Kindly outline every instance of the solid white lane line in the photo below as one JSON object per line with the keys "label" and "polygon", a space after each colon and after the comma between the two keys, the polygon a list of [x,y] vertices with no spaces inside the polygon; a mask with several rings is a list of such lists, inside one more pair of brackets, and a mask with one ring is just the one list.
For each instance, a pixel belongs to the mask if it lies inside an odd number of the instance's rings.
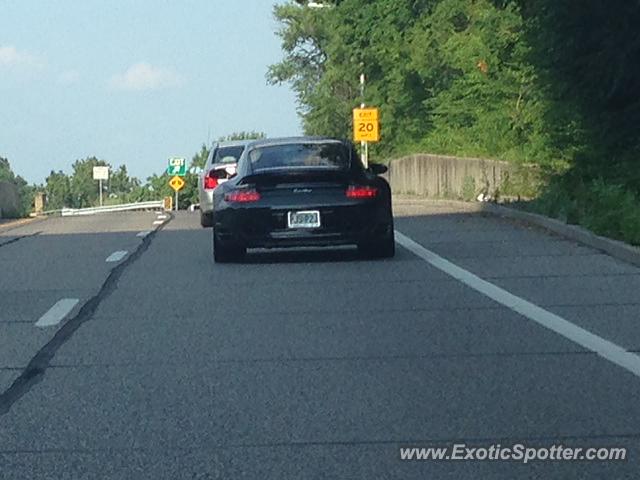
{"label": "solid white lane line", "polygon": [[57,325],[64,319],[79,302],[79,299],[61,299],[48,310],[35,324],[35,326],[43,328]]}
{"label": "solid white lane line", "polygon": [[458,280],[469,287],[485,295],[495,301],[513,310],[523,316],[585,348],[640,377],[640,356],[626,350],[622,347],[572,323],[565,319],[511,293],[485,280],[437,255],[396,230],[396,240],[399,244],[438,269]]}
{"label": "solid white lane line", "polygon": [[118,262],[124,258],[128,253],[127,251],[117,251],[113,253],[108,257],[107,256],[106,262],[112,263],[113,262]]}
{"label": "solid white lane line", "polygon": [[150,231],[144,231],[139,233],[135,236],[141,238],[145,238],[147,236],[152,232]]}

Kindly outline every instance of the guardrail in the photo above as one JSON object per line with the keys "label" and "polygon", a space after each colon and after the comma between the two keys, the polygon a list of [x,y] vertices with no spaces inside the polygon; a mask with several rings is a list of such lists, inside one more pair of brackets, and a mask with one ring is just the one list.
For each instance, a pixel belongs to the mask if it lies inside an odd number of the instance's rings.
{"label": "guardrail", "polygon": [[164,203],[161,199],[160,201],[153,201],[125,204],[96,207],[77,209],[65,208],[58,210],[54,210],[42,212],[40,215],[49,216],[73,216],[92,215],[102,213],[110,213],[128,211],[164,209]]}

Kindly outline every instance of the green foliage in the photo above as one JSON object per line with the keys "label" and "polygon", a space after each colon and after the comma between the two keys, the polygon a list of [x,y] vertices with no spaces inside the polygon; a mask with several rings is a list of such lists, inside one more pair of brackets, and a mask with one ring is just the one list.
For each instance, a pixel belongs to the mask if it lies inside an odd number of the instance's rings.
{"label": "green foliage", "polygon": [[196,169],[200,169],[204,168],[207,159],[210,152],[210,149],[203,143],[200,149],[192,158],[190,166],[190,170]]}
{"label": "green foliage", "polygon": [[264,132],[250,131],[244,131],[240,132],[236,132],[219,138],[218,142],[233,141],[247,140],[258,139],[262,139],[266,138],[266,134]]}
{"label": "green foliage", "polygon": [[112,166],[105,161],[92,157],[74,162],[70,176],[61,171],[56,172],[52,171],[46,180],[44,189],[47,195],[47,209],[52,210],[64,208],[84,208],[99,205],[99,183],[93,179],[93,166],[108,166],[110,170],[110,179],[103,183],[103,199],[105,203],[116,204],[153,199],[148,190],[143,187],[138,179],[129,176],[127,168],[123,165],[114,170]]}
{"label": "green foliage", "polygon": [[128,175],[128,171],[126,165],[121,165],[119,168],[112,172],[111,172],[108,184],[108,189],[109,197],[114,198],[121,201],[124,200],[128,201],[136,190],[141,186],[141,182],[137,178],[133,178]]}
{"label": "green foliage", "polygon": [[[282,27],[279,33],[285,55],[283,61],[269,68],[268,79],[275,83],[289,82],[297,94],[306,133],[350,137],[350,110],[361,102],[381,107],[382,141],[373,151],[385,155],[423,150],[434,152],[519,159],[542,153],[540,125],[536,121],[536,113],[542,109],[541,98],[532,90],[536,74],[527,59],[529,51],[525,41],[525,23],[516,2],[512,1],[499,5],[489,0],[470,2],[466,0],[346,0],[330,9],[312,9],[290,3],[275,7],[275,15]],[[361,98],[358,84],[360,73],[365,73],[367,80],[365,98]]]}
{"label": "green foliage", "polygon": [[12,170],[9,162],[7,158],[0,157],[0,181],[14,182],[15,176]]}
{"label": "green foliage", "polygon": [[[279,23],[284,59],[270,68],[267,77],[271,83],[289,83],[296,93],[306,133],[350,137],[350,110],[362,101],[382,108],[382,142],[373,149],[384,156],[418,151],[488,157],[538,164],[547,171],[560,172],[577,166],[591,178],[599,176],[622,178],[640,190],[640,168],[628,179],[628,168],[640,156],[640,95],[640,44],[635,33],[640,19],[640,7],[635,2],[587,0],[578,8],[571,4],[549,0],[475,0],[347,0],[333,3],[333,8],[314,9],[292,2],[276,6],[273,13]],[[360,97],[358,81],[361,72],[367,75],[365,98]],[[606,151],[615,167],[603,160]]]}
{"label": "green foliage", "polygon": [[47,210],[55,210],[72,206],[72,195],[71,191],[70,178],[61,171],[56,172],[52,171],[46,179],[46,184],[45,189],[47,197]]}
{"label": "green foliage", "polygon": [[99,197],[99,183],[93,179],[93,167],[98,166],[108,166],[105,161],[99,160],[95,157],[89,157],[83,160],[78,160],[72,165],[73,171],[70,181],[71,201],[73,208],[84,208],[96,205]]}
{"label": "green foliage", "polygon": [[529,26],[527,40],[531,47],[531,57],[538,76],[536,87],[545,93],[548,102],[543,119],[546,129],[546,137],[553,150],[565,152],[571,169],[571,178],[579,178],[586,183],[601,178],[612,184],[624,185],[636,192],[640,191],[640,170],[637,163],[640,157],[640,62],[640,45],[636,28],[640,20],[640,6],[637,2],[593,0],[585,0],[577,6],[569,2],[554,2],[547,0],[533,0],[524,4],[523,14]]}
{"label": "green foliage", "polygon": [[[95,157],[78,160],[72,165],[72,173],[68,175],[61,171],[53,172],[47,177],[44,189],[47,195],[47,209],[52,210],[64,208],[81,208],[95,206],[99,203],[99,186],[97,181],[93,180],[93,166],[108,166],[110,170],[110,178],[103,186],[104,203],[111,205],[125,203],[158,200],[168,196],[173,197],[175,193],[169,185],[170,178],[166,173],[150,175],[144,184],[139,179],[129,176],[127,167],[122,165],[115,169],[108,163]],[[180,208],[184,209],[198,201],[198,170],[203,168],[211,150],[203,143],[200,148],[192,157],[187,174],[184,178],[186,185],[179,195]],[[233,133],[222,138],[218,141],[226,141],[265,138],[265,134],[261,132],[247,131]],[[5,177],[10,178],[8,162],[0,157],[0,181]],[[24,187],[29,192],[27,196],[31,206],[36,187]]]}
{"label": "green foliage", "polygon": [[610,184],[600,178],[587,183],[577,182],[567,184],[566,177],[552,182],[547,190],[537,199],[528,206],[531,210],[550,216],[558,218],[569,223],[580,224],[598,234],[621,240],[636,245],[640,245],[640,196],[632,192],[622,185]]}
{"label": "green foliage", "polygon": [[[515,191],[533,195],[544,192],[538,203],[546,212],[633,240],[637,219],[631,212],[640,191],[640,43],[637,31],[640,20],[640,3],[626,0],[586,0],[578,3],[549,0],[346,0],[330,3],[333,8],[311,9],[302,2],[291,2],[274,7],[284,54],[283,60],[269,68],[268,79],[274,83],[289,83],[296,93],[306,133],[350,137],[350,110],[362,101],[381,108],[382,141],[371,149],[375,155],[386,157],[422,152],[504,159],[522,165],[534,165],[533,175],[525,174],[507,180],[500,193]],[[360,97],[358,79],[361,72],[367,75],[365,98]],[[553,179],[546,190],[540,178]],[[618,210],[614,202],[621,202],[624,207]],[[592,208],[585,203],[591,197]]]}
{"label": "green foliage", "polygon": [[21,176],[16,176],[12,170],[8,159],[0,157],[0,182],[7,182],[16,186],[19,198],[19,204],[17,214],[17,216],[22,217],[26,216],[32,212],[36,187],[27,183]]}

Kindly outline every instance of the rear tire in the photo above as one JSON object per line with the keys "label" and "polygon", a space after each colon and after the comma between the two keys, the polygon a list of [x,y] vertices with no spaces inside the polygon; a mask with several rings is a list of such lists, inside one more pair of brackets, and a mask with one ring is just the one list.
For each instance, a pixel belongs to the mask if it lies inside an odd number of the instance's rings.
{"label": "rear tire", "polygon": [[214,231],[213,238],[213,254],[214,262],[219,263],[228,263],[241,261],[244,257],[246,253],[246,248],[232,244],[226,244],[220,241]]}
{"label": "rear tire", "polygon": [[358,248],[361,254],[367,258],[377,259],[384,258],[392,258],[395,254],[395,239],[393,225],[391,225],[388,232],[380,238],[370,241],[364,242],[358,245]]}
{"label": "rear tire", "polygon": [[200,222],[202,227],[205,228],[209,228],[213,227],[213,217],[212,213],[202,213],[201,211],[200,218]]}

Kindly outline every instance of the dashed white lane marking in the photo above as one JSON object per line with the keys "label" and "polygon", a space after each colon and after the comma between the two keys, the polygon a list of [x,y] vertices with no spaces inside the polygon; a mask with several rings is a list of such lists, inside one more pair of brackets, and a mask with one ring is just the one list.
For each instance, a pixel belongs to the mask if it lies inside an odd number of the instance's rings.
{"label": "dashed white lane marking", "polygon": [[471,288],[527,318],[610,361],[615,364],[640,377],[640,356],[626,350],[622,347],[572,323],[567,320],[515,295],[508,292],[439,256],[396,230],[396,241],[402,246],[435,267]]}
{"label": "dashed white lane marking", "polygon": [[145,238],[147,236],[152,232],[150,231],[144,231],[140,232],[135,236],[141,238]]}
{"label": "dashed white lane marking", "polygon": [[153,225],[159,225],[164,223],[165,222],[161,220],[157,220],[153,222]]}
{"label": "dashed white lane marking", "polygon": [[161,220],[164,220],[168,218],[167,215],[158,215],[157,218]]}
{"label": "dashed white lane marking", "polygon": [[127,251],[117,251],[113,253],[108,257],[107,256],[106,262],[110,263],[114,262],[118,262],[124,258],[128,253]]}
{"label": "dashed white lane marking", "polygon": [[48,310],[35,324],[35,326],[43,328],[58,325],[71,311],[79,302],[79,299],[61,299]]}

